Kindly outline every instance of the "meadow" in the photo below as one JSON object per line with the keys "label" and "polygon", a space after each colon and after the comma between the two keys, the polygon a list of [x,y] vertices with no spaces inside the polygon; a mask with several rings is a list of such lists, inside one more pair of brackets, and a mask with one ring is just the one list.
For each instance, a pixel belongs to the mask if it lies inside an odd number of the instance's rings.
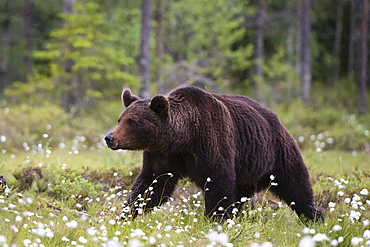
{"label": "meadow", "polygon": [[38,133],[30,133],[23,138],[32,136],[36,141],[22,140],[22,136],[17,137],[18,148],[9,148],[9,143],[14,141],[10,135],[0,134],[0,176],[2,174],[0,196],[0,246],[202,246],[277,246],[370,246],[370,171],[369,128],[364,120],[345,113],[330,123],[331,111],[322,113],[325,124],[314,119],[316,113],[308,111],[300,118],[289,109],[289,114],[280,113],[281,119],[297,140],[310,172],[317,204],[325,210],[326,218],[324,223],[304,222],[285,204],[274,197],[267,191],[256,196],[254,207],[247,205],[241,216],[222,223],[212,221],[204,217],[204,202],[202,192],[186,179],[181,181],[169,202],[145,215],[139,215],[135,220],[129,219],[122,220],[119,216],[122,210],[122,203],[125,199],[132,183],[139,171],[141,163],[141,152],[110,151],[103,142],[103,132],[94,132],[94,136],[77,135],[65,142],[60,143],[54,126],[38,122],[43,130]]}

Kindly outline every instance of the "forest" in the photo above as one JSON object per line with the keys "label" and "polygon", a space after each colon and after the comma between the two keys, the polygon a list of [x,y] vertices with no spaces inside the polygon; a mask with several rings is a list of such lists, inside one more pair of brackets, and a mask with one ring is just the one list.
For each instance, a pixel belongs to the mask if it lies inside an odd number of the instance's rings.
{"label": "forest", "polygon": [[20,103],[19,98],[30,95],[28,104],[40,104],[51,101],[68,112],[78,112],[92,108],[99,102],[112,99],[124,87],[130,87],[145,98],[158,93],[167,93],[178,86],[197,85],[211,90],[242,93],[247,94],[268,105],[300,98],[307,103],[312,103],[311,93],[323,89],[334,91],[338,89],[357,91],[352,103],[362,115],[367,112],[368,61],[368,2],[363,0],[307,1],[267,1],[263,0],[245,1],[214,0],[211,4],[204,0],[167,1],[163,0],[143,1],[86,1],[78,0],[48,1],[19,0],[13,1],[2,1],[0,20],[0,92],[5,104]]}
{"label": "forest", "polygon": [[[174,246],[301,246],[370,246],[370,146],[369,13],[369,0],[104,0],[1,0],[0,5],[0,219],[0,246]],[[182,180],[168,203],[146,215],[141,215],[135,220],[121,220],[119,215],[132,183],[140,170],[142,154],[138,152],[109,150],[102,139],[117,122],[117,118],[123,109],[120,98],[123,89],[127,88],[144,99],[160,94],[166,95],[181,86],[198,86],[210,92],[246,95],[275,112],[297,142],[309,170],[317,204],[326,212],[325,223],[304,222],[286,205],[267,191],[258,194],[239,216],[223,222],[213,222],[204,217],[204,194],[186,178]]]}

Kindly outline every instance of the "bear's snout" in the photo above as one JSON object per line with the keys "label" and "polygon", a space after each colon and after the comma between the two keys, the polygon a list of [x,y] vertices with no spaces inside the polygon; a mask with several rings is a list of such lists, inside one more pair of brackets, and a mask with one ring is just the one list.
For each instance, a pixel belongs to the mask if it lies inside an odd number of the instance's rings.
{"label": "bear's snout", "polygon": [[114,137],[111,135],[107,135],[105,138],[106,143],[108,147],[111,147],[113,143]]}

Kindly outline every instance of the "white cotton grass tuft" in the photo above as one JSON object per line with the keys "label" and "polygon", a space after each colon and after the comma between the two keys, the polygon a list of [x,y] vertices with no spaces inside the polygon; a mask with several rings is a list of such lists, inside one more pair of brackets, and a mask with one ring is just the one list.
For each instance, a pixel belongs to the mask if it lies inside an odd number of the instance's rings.
{"label": "white cotton grass tuft", "polygon": [[313,239],[315,242],[330,241],[330,240],[326,235],[326,234],[321,233],[317,233],[313,238]]}
{"label": "white cotton grass tuft", "polygon": [[78,224],[78,222],[74,220],[73,220],[69,222],[66,222],[66,226],[69,228],[77,228]]}
{"label": "white cotton grass tuft", "polygon": [[339,225],[334,225],[332,229],[334,231],[338,231],[342,230],[342,227]]}
{"label": "white cotton grass tuft", "polygon": [[3,246],[6,245],[6,241],[7,241],[6,237],[2,235],[0,235],[0,244],[3,244]]}
{"label": "white cotton grass tuft", "polygon": [[364,239],[370,239],[370,230],[365,230],[363,236]]}
{"label": "white cotton grass tuft", "polygon": [[228,235],[225,233],[219,233],[215,231],[210,231],[207,236],[209,241],[216,244],[218,243],[222,245],[223,246],[228,246],[229,244],[228,240]]}
{"label": "white cotton grass tuft", "polygon": [[311,236],[306,236],[302,238],[301,239],[299,242],[298,247],[315,247],[315,242]]}
{"label": "white cotton grass tuft", "polygon": [[353,237],[351,240],[351,244],[352,246],[356,246],[360,244],[362,241],[363,243],[363,238],[357,237]]}
{"label": "white cotton grass tuft", "polygon": [[369,193],[367,189],[362,189],[360,192],[361,195],[368,195]]}

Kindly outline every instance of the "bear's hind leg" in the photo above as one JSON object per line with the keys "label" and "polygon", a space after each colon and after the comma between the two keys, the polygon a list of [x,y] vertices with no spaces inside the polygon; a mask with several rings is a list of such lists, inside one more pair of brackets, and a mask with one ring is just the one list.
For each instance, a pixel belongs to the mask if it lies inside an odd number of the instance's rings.
{"label": "bear's hind leg", "polygon": [[313,193],[310,182],[308,178],[301,177],[297,180],[290,178],[279,178],[277,175],[274,181],[276,185],[270,187],[270,190],[281,199],[285,201],[297,214],[299,216],[303,216],[310,220],[319,221],[323,221],[324,217],[320,209],[315,205],[314,200]]}

